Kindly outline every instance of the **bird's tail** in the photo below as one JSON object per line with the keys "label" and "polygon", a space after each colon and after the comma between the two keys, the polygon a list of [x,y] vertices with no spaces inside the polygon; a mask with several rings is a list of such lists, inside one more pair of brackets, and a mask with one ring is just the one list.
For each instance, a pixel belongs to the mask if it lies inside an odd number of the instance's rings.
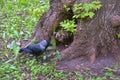
{"label": "bird's tail", "polygon": [[31,50],[27,48],[21,48],[19,51],[19,53],[31,53],[32,55],[32,50]]}

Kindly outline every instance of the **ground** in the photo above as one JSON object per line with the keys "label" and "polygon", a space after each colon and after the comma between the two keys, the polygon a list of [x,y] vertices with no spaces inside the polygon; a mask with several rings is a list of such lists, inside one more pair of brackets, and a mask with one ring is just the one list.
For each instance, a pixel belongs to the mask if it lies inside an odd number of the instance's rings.
{"label": "ground", "polygon": [[[102,76],[104,74],[105,68],[110,68],[114,69],[115,68],[116,60],[111,56],[107,56],[105,57],[101,57],[97,58],[97,60],[92,64],[88,61],[90,60],[86,60],[83,58],[78,58],[68,61],[62,61],[57,63],[57,69],[68,70],[74,71],[77,70],[78,72],[78,70],[83,73],[85,73],[83,72],[87,70],[85,69],[88,69],[95,74]],[[119,65],[117,72],[115,73],[117,76],[120,75],[120,67]]]}
{"label": "ground", "polygon": [[[117,62],[112,55],[109,55],[105,56],[104,57],[102,56],[97,58],[95,62],[92,64],[88,61],[90,60],[85,60],[88,59],[83,57],[72,59],[73,60],[58,61],[57,62],[56,68],[57,70],[72,71],[79,71],[81,73],[86,75],[86,73],[92,76],[97,76],[95,77],[100,76],[104,76],[106,72],[107,69],[114,69],[110,72],[113,72],[114,75],[120,78],[119,76],[120,74],[120,66],[116,64],[118,63]],[[66,47],[60,46],[58,46],[57,48],[58,50],[62,50]],[[25,41],[23,42],[22,42],[25,47],[25,43],[26,44],[30,42]],[[53,58],[52,56],[48,61],[45,62],[50,63],[51,63],[51,58]],[[54,52],[52,51],[47,51],[47,55],[48,54],[51,52]],[[54,56],[55,59],[56,57]],[[1,41],[0,43],[2,43]],[[0,47],[2,47],[1,45]]]}
{"label": "ground", "polygon": [[[113,70],[113,74],[118,77],[120,74],[120,66],[117,61],[113,56],[114,55],[107,55],[105,56],[101,56],[97,57],[96,61],[95,61],[92,65],[89,60],[85,60],[88,58],[81,57],[70,60],[61,61],[57,62],[57,64],[56,68],[59,70],[74,71],[79,71],[84,74],[84,73],[88,72],[86,73],[91,73],[91,75],[95,74],[97,76],[104,76],[105,72],[107,68],[115,69],[115,68],[118,70],[114,71]],[[60,50],[65,49],[65,47],[62,47],[58,46],[59,51]]]}

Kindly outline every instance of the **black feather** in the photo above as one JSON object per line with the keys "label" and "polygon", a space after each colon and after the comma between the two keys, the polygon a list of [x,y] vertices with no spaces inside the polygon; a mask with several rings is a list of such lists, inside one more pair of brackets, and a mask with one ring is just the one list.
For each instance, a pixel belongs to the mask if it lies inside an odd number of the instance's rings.
{"label": "black feather", "polygon": [[44,40],[39,43],[30,45],[24,48],[21,48],[19,52],[22,53],[29,53],[35,56],[38,61],[38,56],[39,56],[45,52],[47,48],[47,47],[51,45],[51,41],[49,40]]}

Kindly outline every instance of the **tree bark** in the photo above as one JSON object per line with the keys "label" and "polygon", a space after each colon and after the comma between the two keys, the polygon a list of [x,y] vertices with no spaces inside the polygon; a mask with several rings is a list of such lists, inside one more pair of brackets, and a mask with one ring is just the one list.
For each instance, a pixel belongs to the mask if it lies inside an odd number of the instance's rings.
{"label": "tree bark", "polygon": [[65,19],[71,19],[73,14],[71,11],[69,12],[66,11],[63,7],[64,4],[63,3],[61,0],[51,0],[50,3],[50,7],[49,11],[44,14],[43,16],[39,21],[33,35],[34,39],[35,37],[36,42],[38,42],[44,39],[50,39],[51,37],[52,34],[53,36],[53,32],[54,28],[55,28],[57,32],[60,28],[59,23]]}
{"label": "tree bark", "polygon": [[[77,32],[74,36],[73,41],[70,46],[62,51],[61,50],[62,54],[64,60],[68,60],[76,58],[76,57],[87,56],[88,60],[89,58],[91,63],[92,63],[95,61],[96,57],[101,56],[114,55],[116,59],[120,61],[120,47],[119,49],[120,44],[120,40],[118,38],[117,40],[116,34],[118,34],[120,30],[119,27],[120,29],[120,0],[100,0],[100,1],[102,4],[102,8],[99,10],[95,12],[95,15],[93,19],[85,19],[83,20],[77,19],[76,24],[77,22]],[[38,23],[38,24],[34,33],[34,36],[37,42],[43,39],[47,39],[50,38],[53,34],[53,27],[56,27],[56,32],[60,30],[61,28],[59,25],[60,22],[66,19],[71,19],[75,12],[73,12],[72,8],[74,4],[83,2],[86,3],[93,1],[91,0],[51,0],[50,3],[51,6],[49,11],[45,13],[45,14],[40,20]],[[71,9],[68,13],[63,7],[64,4],[68,6]],[[68,39],[69,41],[69,38]]]}

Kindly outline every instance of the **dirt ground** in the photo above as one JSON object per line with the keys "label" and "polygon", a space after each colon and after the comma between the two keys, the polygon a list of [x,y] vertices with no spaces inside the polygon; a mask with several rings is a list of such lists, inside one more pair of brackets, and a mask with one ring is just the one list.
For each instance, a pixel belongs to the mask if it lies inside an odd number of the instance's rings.
{"label": "dirt ground", "polygon": [[[68,61],[61,61],[57,63],[57,69],[64,70],[76,71],[80,71],[81,73],[90,72],[92,74],[96,74],[98,76],[103,76],[105,72],[105,68],[110,68],[115,69],[115,65],[117,61],[111,56],[104,56],[106,57],[100,56],[102,57],[98,57],[94,63],[92,65],[89,61],[89,60],[84,59],[86,58],[78,58]],[[117,76],[120,76],[120,65],[117,66],[117,71],[113,73]]]}

